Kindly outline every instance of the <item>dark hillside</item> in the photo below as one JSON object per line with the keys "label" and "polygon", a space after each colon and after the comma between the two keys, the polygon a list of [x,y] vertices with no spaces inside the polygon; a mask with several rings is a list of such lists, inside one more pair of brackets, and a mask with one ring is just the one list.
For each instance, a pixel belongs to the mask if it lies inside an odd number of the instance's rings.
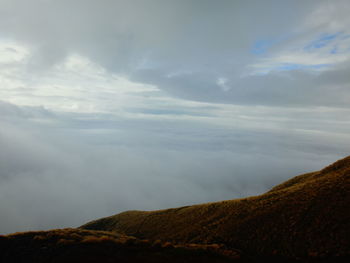
{"label": "dark hillside", "polygon": [[294,259],[334,260],[349,257],[350,249],[350,156],[319,171],[298,176],[275,187],[263,195],[240,199],[149,212],[135,211],[126,212],[91,222],[81,226],[85,229],[116,231],[137,237],[152,240],[160,240],[178,243],[219,243],[231,248],[239,249],[253,256],[269,256],[274,255]]}
{"label": "dark hillside", "polygon": [[238,251],[229,251],[217,245],[205,246],[198,245],[174,246],[169,243],[150,242],[123,235],[101,231],[93,231],[74,229],[59,229],[61,230],[41,231],[20,233],[4,236],[0,236],[0,262],[9,263],[57,263],[78,262],[91,263],[120,262],[131,263],[135,262],[150,263],[176,262],[199,263],[210,263],[247,262]]}

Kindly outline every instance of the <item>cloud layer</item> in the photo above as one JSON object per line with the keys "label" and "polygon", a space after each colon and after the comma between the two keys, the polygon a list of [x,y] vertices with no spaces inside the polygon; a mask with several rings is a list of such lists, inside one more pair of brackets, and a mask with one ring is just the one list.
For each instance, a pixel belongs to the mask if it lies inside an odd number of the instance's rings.
{"label": "cloud layer", "polygon": [[36,0],[30,1],[0,0],[0,200],[0,233],[37,229],[77,226],[89,220],[129,209],[155,209],[245,196],[260,193],[291,176],[316,169],[349,154],[349,100],[350,26],[348,1],[213,1],[193,0],[189,1],[153,0],[148,1]]}
{"label": "cloud layer", "polygon": [[[247,117],[240,127],[228,127],[222,124],[198,120],[177,119],[173,120],[139,118],[134,120],[112,116],[88,114],[54,113],[41,108],[19,107],[1,102],[0,154],[1,166],[0,179],[1,217],[1,233],[33,229],[76,226],[88,220],[130,209],[153,209],[178,206],[187,204],[234,198],[260,193],[293,175],[319,168],[347,153],[349,145],[343,142],[350,141],[341,119],[333,123],[338,124],[339,134],[335,138],[333,130],[314,131],[310,130],[293,131],[289,127],[273,129],[272,123],[281,121],[270,119],[271,124],[260,128],[255,127],[257,120],[252,121]],[[312,125],[299,123],[298,127]],[[328,122],[321,119],[315,123]]]}
{"label": "cloud layer", "polygon": [[[242,104],[247,103],[269,105],[277,104],[306,105],[312,104],[326,106],[339,103],[344,104],[342,91],[338,94],[334,92],[334,87],[342,89],[342,83],[338,83],[335,78],[331,79],[333,85],[323,85],[322,90],[318,91],[320,79],[328,78],[327,73],[317,70],[324,67],[337,71],[348,67],[337,64],[349,61],[349,20],[347,15],[349,8],[347,1],[294,1],[290,3],[283,3],[279,1],[255,1],[243,2],[221,1],[220,4],[210,1],[160,1],[154,0],[145,2],[133,1],[51,1],[36,0],[26,3],[11,0],[2,2],[0,8],[3,39],[13,39],[26,45],[30,54],[26,64],[28,70],[45,70],[64,61],[68,57],[75,54],[85,57],[112,72],[126,76],[132,80],[154,85],[174,96],[202,101]],[[334,94],[331,101],[314,99],[325,92]],[[301,100],[299,90],[292,90],[291,86],[306,90],[310,94]],[[251,78],[246,75],[270,72],[267,78]],[[220,79],[227,79],[226,89],[219,84]],[[281,74],[279,69],[289,69]],[[302,73],[292,69],[304,69]],[[278,97],[269,101],[270,97]]]}

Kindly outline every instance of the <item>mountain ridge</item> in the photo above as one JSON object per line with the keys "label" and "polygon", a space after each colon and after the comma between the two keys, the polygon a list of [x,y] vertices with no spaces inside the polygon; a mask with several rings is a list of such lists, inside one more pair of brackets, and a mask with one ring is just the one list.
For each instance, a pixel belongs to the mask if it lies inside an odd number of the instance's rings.
{"label": "mountain ridge", "polygon": [[272,188],[264,194],[245,198],[152,211],[129,211],[90,222],[78,228],[23,232],[0,236],[0,262],[52,263],[65,262],[153,262],[224,263],[235,262],[239,263],[268,262],[350,262],[350,255],[350,155],[318,171],[304,174],[294,177]]}
{"label": "mountain ridge", "polygon": [[245,198],[153,211],[128,211],[112,216],[92,221],[80,227],[86,229],[116,231],[140,238],[145,238],[151,240],[160,240],[178,243],[219,243],[231,248],[239,249],[249,254],[269,256],[274,255],[293,259],[314,258],[349,257],[350,215],[350,157],[346,157],[318,171],[300,175],[274,187],[264,194]]}

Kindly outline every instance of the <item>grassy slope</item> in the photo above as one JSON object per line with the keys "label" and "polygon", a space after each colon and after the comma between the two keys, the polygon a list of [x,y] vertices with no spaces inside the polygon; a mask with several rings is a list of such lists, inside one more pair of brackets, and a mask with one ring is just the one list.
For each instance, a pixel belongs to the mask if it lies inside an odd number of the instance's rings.
{"label": "grassy slope", "polygon": [[276,187],[262,195],[241,199],[148,212],[136,211],[130,211],[98,220],[86,224],[81,228],[102,230],[117,231],[140,238],[145,238],[151,240],[161,240],[182,243],[220,243],[232,248],[236,248],[252,255],[268,256],[274,255],[292,258],[320,258],[349,257],[350,237],[350,156],[320,171],[298,176]]}
{"label": "grassy slope", "polygon": [[162,244],[158,242],[152,243],[145,240],[139,240],[135,238],[110,232],[75,229],[60,229],[58,230],[27,232],[21,233],[17,233],[5,236],[0,236],[0,262],[12,263],[53,263],[82,262],[86,263],[91,262],[122,262],[129,263],[134,262],[151,263],[161,263],[166,262],[173,263],[178,262],[197,263],[209,263],[248,262],[235,251],[228,251],[218,246],[205,246],[195,245],[179,246],[175,247],[170,244]]}

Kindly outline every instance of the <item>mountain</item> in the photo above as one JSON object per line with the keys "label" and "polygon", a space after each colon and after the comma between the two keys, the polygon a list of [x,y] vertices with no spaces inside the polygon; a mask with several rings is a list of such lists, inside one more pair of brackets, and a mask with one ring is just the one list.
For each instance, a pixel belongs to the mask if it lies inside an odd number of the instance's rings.
{"label": "mountain", "polygon": [[161,263],[165,262],[170,263],[180,262],[187,263],[210,263],[249,262],[239,255],[239,251],[229,251],[217,245],[192,245],[174,246],[170,243],[152,242],[131,237],[116,233],[101,231],[93,231],[78,229],[58,229],[47,231],[36,231],[12,234],[5,236],[0,236],[0,262],[7,263],[67,263],[71,262],[98,263],[102,262],[105,263],[119,262],[128,263],[138,262],[147,263]]}
{"label": "mountain", "polygon": [[26,232],[0,236],[0,262],[28,263],[91,262],[115,262],[170,263],[181,262],[185,263],[274,262],[350,262],[350,156],[319,171],[297,176],[273,188],[263,195],[246,198],[154,211],[130,211],[90,222],[78,228]]}
{"label": "mountain", "polygon": [[191,243],[206,244],[219,244],[230,250],[240,251],[244,254],[256,259],[261,258],[280,258],[294,260],[306,260],[334,262],[342,259],[345,261],[350,259],[350,156],[319,171],[297,176],[273,188],[265,194],[246,198],[154,211],[129,211],[90,222],[82,226],[80,229],[114,231],[138,238],[152,241],[159,240],[176,244],[187,244]]}

